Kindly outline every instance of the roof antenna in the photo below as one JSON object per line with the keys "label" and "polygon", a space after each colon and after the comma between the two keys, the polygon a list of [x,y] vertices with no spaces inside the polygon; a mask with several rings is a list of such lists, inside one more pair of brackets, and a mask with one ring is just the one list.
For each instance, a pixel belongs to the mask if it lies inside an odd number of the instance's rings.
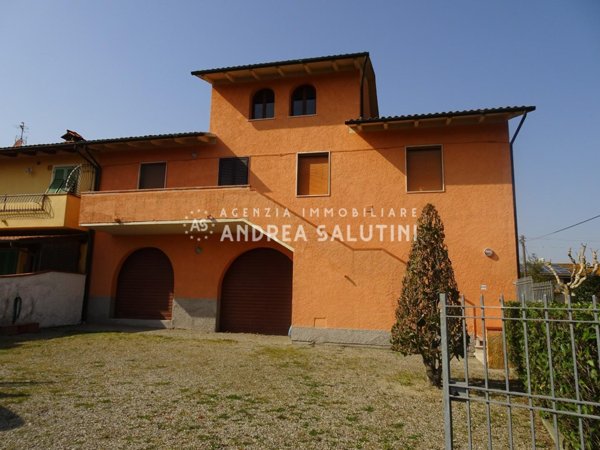
{"label": "roof antenna", "polygon": [[13,147],[20,147],[27,144],[27,139],[25,135],[25,132],[29,130],[29,126],[28,128],[23,121],[16,127],[20,128],[20,136],[15,136],[15,141]]}

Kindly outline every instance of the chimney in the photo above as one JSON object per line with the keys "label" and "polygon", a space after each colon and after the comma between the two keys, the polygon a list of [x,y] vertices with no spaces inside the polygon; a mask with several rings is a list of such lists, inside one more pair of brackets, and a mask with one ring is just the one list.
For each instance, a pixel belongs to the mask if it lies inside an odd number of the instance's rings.
{"label": "chimney", "polygon": [[86,140],[78,133],[74,131],[70,130],[67,129],[66,133],[62,136],[60,137],[64,140],[68,142],[78,142]]}

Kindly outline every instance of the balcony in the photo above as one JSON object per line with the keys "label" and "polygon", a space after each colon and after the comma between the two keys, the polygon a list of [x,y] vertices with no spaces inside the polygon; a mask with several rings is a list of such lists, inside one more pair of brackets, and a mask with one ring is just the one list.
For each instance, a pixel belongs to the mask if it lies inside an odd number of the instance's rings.
{"label": "balcony", "polygon": [[[71,165],[73,166],[55,166],[45,192],[4,194],[0,193],[0,232],[8,230],[82,229],[79,225],[80,193],[94,188],[95,170],[90,164]],[[23,183],[23,187],[31,187],[31,185]],[[42,179],[37,185],[44,183]],[[8,186],[14,188],[19,186]]]}
{"label": "balcony", "polygon": [[[169,234],[182,232],[182,225],[209,216],[221,219],[238,219],[242,216],[231,216],[230,211],[235,208],[239,209],[257,207],[271,202],[247,186],[215,186],[208,187],[154,189],[92,192],[82,194],[80,214],[80,226],[115,234]],[[225,209],[230,216],[224,217],[219,213]]]}
{"label": "balcony", "polygon": [[0,230],[54,229],[59,228],[81,229],[79,225],[79,218],[80,198],[76,195],[65,193],[50,194],[45,193],[41,194],[0,195]]}

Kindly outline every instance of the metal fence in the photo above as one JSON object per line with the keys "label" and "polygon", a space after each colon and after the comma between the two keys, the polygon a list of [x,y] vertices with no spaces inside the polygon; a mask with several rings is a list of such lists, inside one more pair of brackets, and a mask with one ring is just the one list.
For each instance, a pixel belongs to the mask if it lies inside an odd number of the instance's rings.
{"label": "metal fence", "polygon": [[554,286],[552,281],[538,282],[534,284],[532,277],[524,277],[517,280],[516,284],[517,294],[517,298],[524,298],[528,301],[543,301],[545,295],[549,302],[554,300]]}
{"label": "metal fence", "polygon": [[[503,297],[497,306],[486,305],[482,296],[479,305],[466,304],[463,298],[460,305],[449,305],[443,293],[440,297],[440,307],[445,440],[446,449],[461,448],[557,448],[600,449],[600,313],[596,296],[585,302],[572,303],[568,296],[565,303],[550,302],[546,296],[539,302],[505,303]],[[461,321],[463,335],[462,342],[465,356],[469,347],[468,325],[477,321],[485,332],[481,344],[481,362],[470,356],[460,361],[451,361],[448,332],[452,327],[451,321]]]}

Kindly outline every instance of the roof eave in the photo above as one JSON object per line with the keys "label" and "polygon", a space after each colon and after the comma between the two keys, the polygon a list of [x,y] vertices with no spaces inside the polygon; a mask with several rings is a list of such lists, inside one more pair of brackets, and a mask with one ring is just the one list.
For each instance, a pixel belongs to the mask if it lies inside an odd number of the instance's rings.
{"label": "roof eave", "polygon": [[471,125],[487,123],[495,123],[509,120],[535,110],[535,106],[526,106],[522,107],[516,107],[475,110],[441,113],[423,114],[389,117],[361,119],[353,119],[345,122],[350,128],[360,131],[369,131],[399,129],[416,128],[435,127],[455,125]]}
{"label": "roof eave", "polygon": [[214,144],[216,141],[216,135],[208,132],[191,132],[189,133],[178,133],[159,135],[136,136],[120,138],[115,138],[91,140],[75,142],[67,142],[44,144],[36,144],[18,147],[10,147],[0,148],[0,156],[12,157],[21,156],[35,156],[39,153],[51,154],[62,153],[76,153],[78,149],[84,146],[90,149],[117,148],[129,147],[138,148],[150,146],[183,145],[191,145],[199,143],[204,144]]}
{"label": "roof eave", "polygon": [[348,54],[272,62],[249,65],[226,67],[214,69],[194,71],[190,73],[211,84],[227,84],[269,80],[302,76],[323,74],[355,70],[360,71],[365,58],[369,56],[368,52]]}

